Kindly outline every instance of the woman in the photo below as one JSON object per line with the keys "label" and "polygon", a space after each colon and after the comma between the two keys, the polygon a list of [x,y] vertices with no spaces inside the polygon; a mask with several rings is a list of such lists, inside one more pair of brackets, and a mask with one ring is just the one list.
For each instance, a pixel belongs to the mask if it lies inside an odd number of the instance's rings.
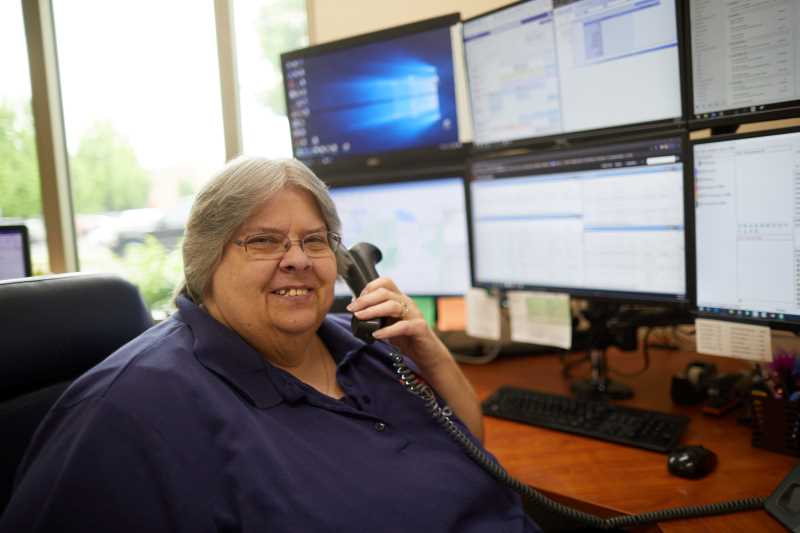
{"label": "woman", "polygon": [[[387,356],[392,346],[384,342],[367,344],[353,336],[345,319],[329,315],[337,271],[340,222],[324,184],[299,162],[241,158],[228,164],[200,193],[190,214],[183,247],[185,282],[176,299],[178,312],[125,346],[76,381],[47,416],[32,443],[19,471],[17,488],[0,525],[1,531],[382,531],[532,531],[538,529],[524,514],[518,498],[470,461],[427,412],[423,402],[400,386]],[[347,308],[359,318],[389,317],[391,324],[373,333],[400,348],[478,442],[482,438],[481,416],[475,394],[444,345],[426,325],[418,308],[387,277],[373,280]]]}

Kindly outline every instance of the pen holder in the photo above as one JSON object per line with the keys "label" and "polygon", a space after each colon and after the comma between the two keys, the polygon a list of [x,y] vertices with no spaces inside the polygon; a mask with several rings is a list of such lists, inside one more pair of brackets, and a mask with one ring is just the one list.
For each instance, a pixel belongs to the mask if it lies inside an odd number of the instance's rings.
{"label": "pen holder", "polygon": [[752,445],[758,447],[777,452],[800,457],[800,402],[790,401],[774,398],[759,391],[754,391],[751,396],[752,414]]}

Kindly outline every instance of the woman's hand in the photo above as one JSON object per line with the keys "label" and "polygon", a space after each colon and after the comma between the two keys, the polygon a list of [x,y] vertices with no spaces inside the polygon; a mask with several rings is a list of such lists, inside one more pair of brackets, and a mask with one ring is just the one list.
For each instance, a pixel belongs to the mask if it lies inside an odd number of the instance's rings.
{"label": "woman's hand", "polygon": [[415,362],[424,373],[439,363],[443,359],[451,359],[450,353],[435,333],[431,330],[420,311],[412,299],[401,292],[391,278],[379,277],[369,283],[358,297],[347,306],[348,311],[353,312],[358,319],[365,320],[376,318],[389,318],[390,325],[376,331],[373,336],[377,339],[390,341]]}
{"label": "woman's hand", "polygon": [[389,318],[391,323],[375,332],[373,337],[390,341],[415,362],[423,377],[452,409],[482,443],[483,437],[482,416],[477,396],[473,388],[444,344],[426,323],[422,314],[411,298],[402,293],[391,279],[384,277],[379,277],[368,284],[357,298],[346,307],[360,320],[367,320],[375,318]]}

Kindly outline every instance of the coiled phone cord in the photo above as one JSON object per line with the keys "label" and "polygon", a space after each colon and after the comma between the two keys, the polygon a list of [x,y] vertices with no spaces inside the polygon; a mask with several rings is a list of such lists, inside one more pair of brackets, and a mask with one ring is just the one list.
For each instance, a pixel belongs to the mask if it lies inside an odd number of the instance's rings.
{"label": "coiled phone cord", "polygon": [[431,388],[419,379],[404,362],[402,356],[397,351],[391,350],[390,357],[394,368],[407,390],[424,401],[431,415],[464,450],[469,457],[496,479],[535,504],[542,505],[558,513],[598,529],[612,529],[636,526],[663,521],[724,514],[741,511],[764,509],[765,497],[755,497],[697,506],[679,507],[634,515],[619,516],[607,519],[566,506],[551,499],[511,476],[506,470],[475,444],[464,433],[450,418],[452,411],[448,406],[440,407]]}

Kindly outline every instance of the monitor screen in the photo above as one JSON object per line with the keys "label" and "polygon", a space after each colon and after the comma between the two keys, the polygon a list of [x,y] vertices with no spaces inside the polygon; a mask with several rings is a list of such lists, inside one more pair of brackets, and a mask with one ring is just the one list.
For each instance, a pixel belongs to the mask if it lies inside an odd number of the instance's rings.
{"label": "monitor screen", "polygon": [[0,280],[30,276],[31,272],[30,252],[27,227],[23,225],[9,225],[5,226],[0,226]]}
{"label": "monitor screen", "polygon": [[473,161],[470,188],[470,212],[474,279],[477,286],[558,291],[585,297],[616,298],[623,300],[688,303],[687,277],[686,273],[684,135],[560,150],[540,151],[530,155]]}
{"label": "monitor screen", "polygon": [[692,86],[692,120],[713,121],[718,123],[761,120],[783,116],[788,110],[800,111],[800,4],[794,0],[778,0],[766,2],[736,2],[728,0],[691,0],[689,10]]}
{"label": "monitor screen", "polygon": [[695,142],[693,146],[695,203],[697,307],[702,314],[724,318],[750,319],[763,321],[800,323],[800,246],[796,226],[800,204],[797,194],[797,181],[800,174],[800,131]]}
{"label": "monitor screen", "polygon": [[465,121],[458,108],[467,101],[463,73],[463,57],[458,19],[458,15],[439,18],[290,52],[281,56],[294,156],[312,167],[340,164],[358,167],[368,160],[372,166],[382,157],[420,150],[440,155],[459,148],[469,137],[468,117]]}
{"label": "monitor screen", "polygon": [[[402,291],[412,295],[463,295],[470,286],[469,260],[464,180],[460,177],[440,178],[364,185],[331,187],[331,193],[343,225],[343,241],[348,247],[363,241],[376,245],[382,252],[383,258],[376,268],[381,275],[391,277]],[[344,282],[337,284],[336,295],[350,294]]]}
{"label": "monitor screen", "polygon": [[464,21],[463,32],[473,123],[473,142],[478,147],[574,132],[651,123],[680,122],[683,116],[678,21],[675,0],[620,0],[612,2],[592,0],[528,0]]}

